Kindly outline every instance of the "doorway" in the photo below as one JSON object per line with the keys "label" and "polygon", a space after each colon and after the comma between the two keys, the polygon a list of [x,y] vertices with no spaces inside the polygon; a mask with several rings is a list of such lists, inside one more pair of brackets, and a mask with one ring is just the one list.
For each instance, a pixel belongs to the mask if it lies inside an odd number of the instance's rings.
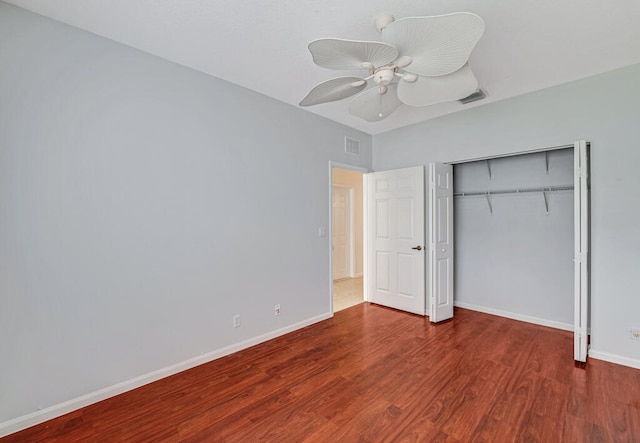
{"label": "doorway", "polygon": [[364,250],[363,241],[364,221],[363,212],[364,204],[363,173],[356,171],[336,167],[332,169],[332,230],[332,257],[333,311],[336,312],[364,302],[363,277],[364,263],[363,265]]}

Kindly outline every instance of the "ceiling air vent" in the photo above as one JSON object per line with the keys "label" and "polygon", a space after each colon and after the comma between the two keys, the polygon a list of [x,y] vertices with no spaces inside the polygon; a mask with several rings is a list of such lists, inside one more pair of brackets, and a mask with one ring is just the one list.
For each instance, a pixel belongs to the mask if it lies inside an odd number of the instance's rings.
{"label": "ceiling air vent", "polygon": [[464,98],[459,100],[459,102],[463,104],[467,104],[473,102],[484,99],[486,95],[484,91],[480,89],[477,90],[477,91],[468,96]]}
{"label": "ceiling air vent", "polygon": [[345,152],[349,154],[356,155],[360,155],[360,144],[359,140],[352,139],[348,137],[345,137]]}

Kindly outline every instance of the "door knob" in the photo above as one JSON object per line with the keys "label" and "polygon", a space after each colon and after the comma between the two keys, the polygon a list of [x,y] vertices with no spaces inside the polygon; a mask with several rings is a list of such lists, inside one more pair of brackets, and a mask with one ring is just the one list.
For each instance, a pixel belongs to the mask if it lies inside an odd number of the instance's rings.
{"label": "door knob", "polygon": [[420,245],[412,248],[410,249],[418,250],[418,251],[422,250],[422,248]]}

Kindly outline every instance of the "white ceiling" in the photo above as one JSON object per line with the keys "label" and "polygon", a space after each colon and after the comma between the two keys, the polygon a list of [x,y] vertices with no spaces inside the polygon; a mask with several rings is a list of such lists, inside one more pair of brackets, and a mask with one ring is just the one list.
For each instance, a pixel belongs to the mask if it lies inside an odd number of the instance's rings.
{"label": "white ceiling", "polygon": [[349,99],[305,109],[368,133],[375,134],[421,121],[640,62],[640,0],[393,0],[96,0],[7,0],[7,2],[237,84],[295,106],[316,83],[351,72],[328,70],[314,65],[306,44],[312,40],[324,37],[366,40],[380,40],[372,24],[373,16],[387,10],[397,18],[467,11],[480,15],[486,21],[486,31],[471,56],[470,63],[488,98],[470,105],[448,103],[421,108],[402,107],[387,119],[377,123],[369,123],[347,113]]}

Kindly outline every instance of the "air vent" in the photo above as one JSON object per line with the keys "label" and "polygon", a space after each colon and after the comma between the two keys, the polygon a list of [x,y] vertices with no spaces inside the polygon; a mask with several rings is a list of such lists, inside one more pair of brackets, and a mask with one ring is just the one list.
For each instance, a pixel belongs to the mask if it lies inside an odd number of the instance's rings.
{"label": "air vent", "polygon": [[358,140],[352,139],[348,137],[345,137],[345,152],[349,154],[356,155],[360,155],[360,143]]}
{"label": "air vent", "polygon": [[477,91],[468,96],[464,98],[459,100],[459,102],[463,104],[467,104],[473,102],[486,98],[486,95],[484,91],[480,89],[477,90]]}

